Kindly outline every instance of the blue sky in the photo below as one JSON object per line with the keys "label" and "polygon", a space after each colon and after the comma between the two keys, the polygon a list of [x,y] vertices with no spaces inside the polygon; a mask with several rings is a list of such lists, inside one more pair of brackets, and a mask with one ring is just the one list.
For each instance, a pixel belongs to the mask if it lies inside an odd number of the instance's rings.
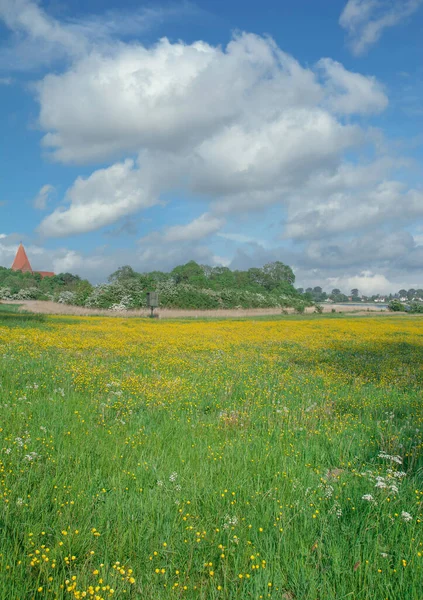
{"label": "blue sky", "polygon": [[233,1],[159,2],[80,0],[0,0],[0,112],[2,168],[0,182],[0,264],[10,266],[18,241],[24,241],[35,269],[75,272],[99,282],[121,264],[131,264],[136,270],[168,269],[187,260],[245,268],[280,259],[294,267],[298,284],[360,289],[365,293],[423,286],[423,194],[421,176],[423,133],[423,80],[421,28],[423,21],[423,0],[299,0],[292,2],[264,0],[260,3]]}

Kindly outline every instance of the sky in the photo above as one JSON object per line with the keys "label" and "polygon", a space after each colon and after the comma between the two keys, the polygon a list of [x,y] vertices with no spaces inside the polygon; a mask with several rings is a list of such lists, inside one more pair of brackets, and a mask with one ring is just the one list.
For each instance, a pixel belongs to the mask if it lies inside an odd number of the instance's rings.
{"label": "sky", "polygon": [[297,286],[350,289],[355,287],[365,294],[423,287],[423,189],[421,176],[423,156],[423,0],[260,0],[139,1],[129,0],[0,0],[0,265],[10,267],[19,242],[23,241],[34,269],[76,273],[97,284],[120,266],[128,264],[138,271],[169,270],[188,261],[244,269],[280,259],[294,269]]}

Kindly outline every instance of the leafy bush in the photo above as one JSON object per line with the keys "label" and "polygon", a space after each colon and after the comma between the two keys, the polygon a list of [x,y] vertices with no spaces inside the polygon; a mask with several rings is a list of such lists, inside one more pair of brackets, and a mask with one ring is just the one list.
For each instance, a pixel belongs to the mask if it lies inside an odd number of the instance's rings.
{"label": "leafy bush", "polygon": [[298,314],[303,314],[305,311],[305,309],[308,304],[302,300],[296,299],[292,301],[292,306]]}
{"label": "leafy bush", "polygon": [[409,311],[410,313],[419,314],[423,314],[423,303],[421,302],[411,302],[409,306]]}
{"label": "leafy bush", "polygon": [[68,290],[69,291],[64,291],[60,293],[57,299],[57,302],[60,303],[65,304],[74,305],[76,300],[76,296],[75,292],[70,291]]}
{"label": "leafy bush", "polygon": [[405,307],[403,303],[396,299],[392,300],[391,300],[388,305],[388,310],[396,312],[404,311],[405,309]]}

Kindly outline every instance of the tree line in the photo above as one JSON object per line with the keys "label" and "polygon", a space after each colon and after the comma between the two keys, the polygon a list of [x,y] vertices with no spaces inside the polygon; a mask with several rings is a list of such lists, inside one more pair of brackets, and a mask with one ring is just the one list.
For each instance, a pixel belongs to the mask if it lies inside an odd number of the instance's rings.
{"label": "tree line", "polygon": [[145,307],[146,303],[146,292],[151,291],[160,292],[160,306],[178,308],[215,308],[294,307],[301,311],[313,301],[305,295],[301,295],[294,287],[295,275],[290,267],[279,261],[269,263],[260,268],[251,268],[247,270],[232,270],[223,266],[212,267],[191,261],[183,265],[179,265],[169,272],[155,271],[140,273],[127,265],[121,267],[109,276],[106,283],[93,286],[90,282],[70,273],[62,273],[53,277],[42,279],[39,274],[15,272],[9,269],[0,268],[0,299],[49,299],[63,303],[96,308],[111,308],[115,310]]}
{"label": "tree line", "polygon": [[401,289],[396,294],[364,296],[356,287],[347,295],[337,288],[328,293],[320,286],[304,288],[294,288],[295,276],[292,268],[280,261],[270,262],[259,268],[250,268],[246,270],[235,270],[222,266],[211,267],[190,261],[176,267],[170,272],[155,271],[139,273],[128,265],[120,267],[108,277],[107,283],[96,285],[71,273],[61,273],[52,277],[43,278],[37,273],[24,273],[0,267],[0,300],[13,299],[17,300],[34,299],[54,300],[63,303],[96,308],[113,308],[117,310],[145,307],[147,291],[156,291],[160,293],[160,303],[162,307],[183,308],[236,308],[295,307],[300,313],[307,306],[330,301],[334,303],[368,301],[377,301],[423,302],[423,289]]}

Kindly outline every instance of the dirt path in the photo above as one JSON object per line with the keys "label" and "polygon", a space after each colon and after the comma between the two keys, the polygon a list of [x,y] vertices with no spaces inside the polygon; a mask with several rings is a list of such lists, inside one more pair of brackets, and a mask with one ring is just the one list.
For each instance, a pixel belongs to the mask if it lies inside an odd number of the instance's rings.
{"label": "dirt path", "polygon": [[[120,312],[71,306],[57,303],[50,301],[23,300],[21,301],[7,301],[6,304],[13,304],[20,305],[22,310],[26,310],[35,313],[42,314],[88,316],[92,316],[96,315],[118,317],[145,317],[149,315],[149,311],[145,309]],[[173,318],[202,318],[207,317],[228,318],[281,315],[281,308],[269,308],[267,309],[229,309],[207,310],[157,309],[160,319]],[[355,315],[384,314],[392,314],[376,305],[362,310],[356,306],[330,304],[323,306],[323,313],[331,313],[333,308],[338,313],[350,313]],[[311,307],[306,309],[306,313],[313,313],[315,308]],[[291,315],[295,312],[293,308],[286,311]]]}

